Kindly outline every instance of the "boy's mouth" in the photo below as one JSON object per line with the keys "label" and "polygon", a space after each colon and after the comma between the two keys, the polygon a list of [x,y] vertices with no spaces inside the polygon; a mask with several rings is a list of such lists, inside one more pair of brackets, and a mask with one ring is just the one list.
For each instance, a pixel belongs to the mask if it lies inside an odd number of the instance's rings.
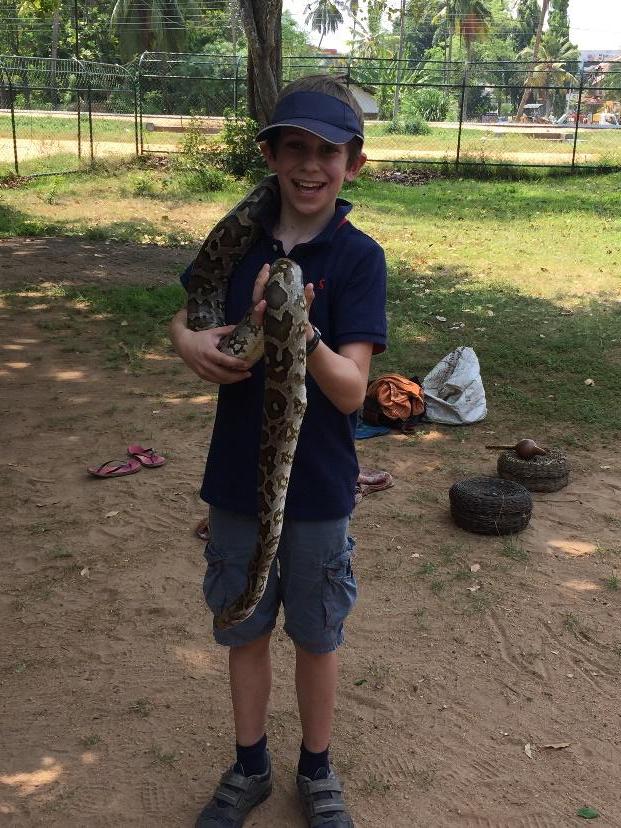
{"label": "boy's mouth", "polygon": [[322,182],[315,182],[296,179],[293,179],[293,183],[296,188],[302,192],[316,192],[322,189],[326,185]]}

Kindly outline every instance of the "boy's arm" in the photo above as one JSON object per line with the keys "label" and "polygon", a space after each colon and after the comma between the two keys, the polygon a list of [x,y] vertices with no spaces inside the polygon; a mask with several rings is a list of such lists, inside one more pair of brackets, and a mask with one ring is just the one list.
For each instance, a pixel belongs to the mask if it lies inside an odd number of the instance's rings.
{"label": "boy's arm", "polygon": [[[222,353],[217,347],[222,337],[231,332],[236,326],[232,325],[194,332],[187,327],[187,309],[182,307],[172,319],[169,328],[171,341],[176,351],[190,369],[202,379],[219,384],[230,384],[244,380],[251,376],[250,371],[251,363]],[[260,270],[255,283],[252,300],[254,304],[253,318],[256,324],[261,324],[266,304],[262,297],[269,274],[269,265],[265,264]],[[189,271],[189,267],[182,280]]]}
{"label": "boy's arm", "polygon": [[229,384],[241,381],[250,377],[249,365],[242,360],[224,354],[217,349],[217,345],[222,337],[234,329],[234,325],[200,331],[191,331],[186,324],[187,312],[183,307],[171,320],[169,331],[172,344],[176,351],[190,369],[201,378],[208,381],[221,384]]}
{"label": "boy's arm", "polygon": [[[373,347],[373,343],[361,342],[349,343],[341,346],[337,353],[321,342],[307,358],[307,369],[325,395],[341,413],[348,415],[356,411],[362,406],[366,392]],[[307,341],[312,337],[312,327],[307,335]]]}

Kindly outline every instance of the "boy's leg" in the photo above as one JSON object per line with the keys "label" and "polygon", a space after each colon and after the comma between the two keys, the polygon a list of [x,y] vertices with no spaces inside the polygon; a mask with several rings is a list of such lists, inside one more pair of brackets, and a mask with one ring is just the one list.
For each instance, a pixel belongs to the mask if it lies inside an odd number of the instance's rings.
{"label": "boy's leg", "polygon": [[[229,649],[229,678],[235,725],[237,762],[224,773],[211,799],[201,812],[196,823],[197,828],[239,828],[250,810],[269,796],[272,788],[272,777],[269,753],[266,749],[265,727],[271,684],[270,638],[278,609],[278,588],[275,570],[270,575],[265,595],[250,618],[228,630],[213,629],[216,641]],[[248,564],[256,539],[256,520],[215,509],[210,510],[210,540],[205,553],[208,565],[203,585],[204,597],[215,615],[242,592],[246,585]]]}
{"label": "boy's leg", "polygon": [[271,688],[270,632],[257,640],[245,645],[229,648],[229,675],[237,744],[243,746],[251,746],[264,736],[266,730],[267,710]]}
{"label": "boy's leg", "polygon": [[325,751],[329,746],[334,715],[338,672],[338,657],[336,651],[318,654],[310,652],[296,645],[296,688],[304,745],[309,752],[317,753]]}
{"label": "boy's leg", "polygon": [[296,648],[296,686],[303,736],[297,779],[297,786],[309,826],[327,828],[353,828],[353,822],[343,798],[342,786],[329,761],[329,747],[334,716],[338,669],[337,649],[343,641],[343,623],[356,600],[356,584],[351,564],[354,543],[347,535],[348,519],[322,522],[286,522],[279,550],[281,587],[285,609],[285,631],[292,639]]}

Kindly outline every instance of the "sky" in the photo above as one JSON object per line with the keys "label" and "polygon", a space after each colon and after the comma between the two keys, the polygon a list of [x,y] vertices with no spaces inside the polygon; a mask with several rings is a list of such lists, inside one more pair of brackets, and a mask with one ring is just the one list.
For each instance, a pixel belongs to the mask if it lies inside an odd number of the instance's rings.
{"label": "sky", "polygon": [[[621,0],[569,0],[570,38],[581,50],[621,50]],[[321,47],[336,48],[343,52],[347,50],[345,43],[349,36],[349,28],[346,21],[335,34],[325,36]],[[306,28],[304,23],[305,13],[309,0],[284,0],[283,7],[291,12],[296,21],[302,28]],[[316,46],[320,38],[318,33],[312,32],[312,41]],[[398,1],[393,4],[398,7]]]}

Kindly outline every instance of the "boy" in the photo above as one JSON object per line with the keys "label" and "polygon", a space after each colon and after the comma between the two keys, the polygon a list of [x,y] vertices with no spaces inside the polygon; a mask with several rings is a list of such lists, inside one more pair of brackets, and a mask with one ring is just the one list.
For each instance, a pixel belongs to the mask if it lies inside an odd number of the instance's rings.
{"label": "boy", "polygon": [[[343,828],[354,826],[328,755],[337,686],[337,649],[343,641],[343,623],[356,599],[356,582],[350,565],[354,544],[347,534],[358,470],[353,438],[357,411],[364,399],[372,353],[384,350],[386,339],[385,301],[386,275],[384,254],[378,244],[347,222],[351,205],[337,197],[344,181],[353,181],[364,164],[362,112],[347,87],[327,75],[298,79],[281,90],[270,125],[257,135],[265,161],[280,183],[281,205],[279,213],[267,219],[262,236],[233,271],[226,302],[227,323],[236,323],[253,301],[258,320],[266,305],[261,299],[270,263],[284,255],[296,260],[303,270],[310,321],[307,327],[307,409],[300,433],[288,490],[278,561],[271,571],[265,594],[251,617],[230,630],[215,630],[216,642],[229,647],[229,675],[235,725],[237,761],[226,773],[195,824],[201,828],[238,828],[250,810],[271,794],[272,774],[265,729],[271,681],[269,641],[281,601],[284,607],[285,630],[296,647],[296,689],[303,736],[296,781],[307,821],[312,828]],[[205,599],[215,615],[233,601],[245,588],[247,564],[256,540],[257,488],[256,476],[263,396],[262,362],[252,366],[217,351],[217,342],[231,327],[199,332],[188,331],[182,309],[171,323],[171,339],[185,363],[201,377],[220,384],[217,412],[201,495],[210,505],[210,541],[205,552],[208,562],[204,583]]]}

